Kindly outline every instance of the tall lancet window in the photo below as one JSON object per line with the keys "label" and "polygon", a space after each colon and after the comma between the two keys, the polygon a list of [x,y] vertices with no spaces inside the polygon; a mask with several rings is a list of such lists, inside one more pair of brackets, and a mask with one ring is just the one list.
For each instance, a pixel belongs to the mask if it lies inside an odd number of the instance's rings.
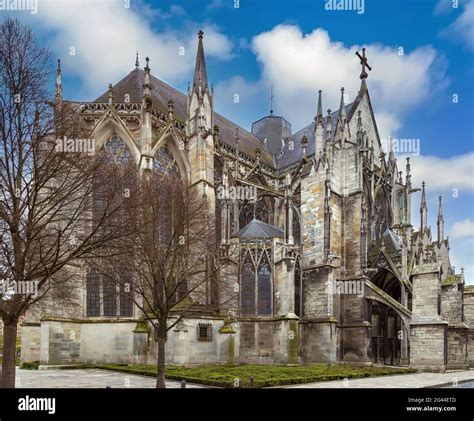
{"label": "tall lancet window", "polygon": [[222,187],[222,172],[220,167],[215,162],[214,179],[214,185],[216,190],[215,193],[216,200],[215,201],[215,227],[217,244],[220,244],[222,237],[222,228],[223,219],[222,215],[223,209],[223,203],[222,205],[223,198],[219,193],[219,191]]}
{"label": "tall lancet window", "polygon": [[[126,317],[133,317],[133,293],[131,287],[131,279],[126,278],[132,275],[126,274],[122,280],[111,277],[106,277],[92,270],[90,270],[86,278],[86,313],[88,317],[96,317],[100,316],[111,317],[121,316]],[[133,157],[129,148],[124,140],[118,136],[113,136],[106,141],[103,148],[110,162],[120,166],[133,162]],[[92,197],[92,211],[94,224],[99,224],[107,205],[107,187],[99,173],[94,182]],[[102,229],[95,234],[100,237],[103,233]]]}
{"label": "tall lancet window", "polygon": [[241,313],[244,315],[255,315],[255,270],[254,265],[249,255],[248,254],[242,268],[241,283]]}
{"label": "tall lancet window", "polygon": [[260,198],[255,201],[246,201],[241,204],[239,212],[239,229],[243,228],[255,218],[265,223],[269,223],[269,213],[265,199],[266,198]]}
{"label": "tall lancet window", "polygon": [[258,270],[258,315],[271,315],[272,311],[272,305],[271,282],[271,269],[269,263],[264,258],[264,261],[260,263]]}
{"label": "tall lancet window", "polygon": [[266,249],[251,249],[246,251],[244,262],[241,267],[241,315],[248,315],[271,316],[273,307],[272,274],[270,260]]}
{"label": "tall lancet window", "polygon": [[302,317],[302,276],[300,262],[298,258],[295,264],[294,275],[294,299],[295,313],[298,317]]}

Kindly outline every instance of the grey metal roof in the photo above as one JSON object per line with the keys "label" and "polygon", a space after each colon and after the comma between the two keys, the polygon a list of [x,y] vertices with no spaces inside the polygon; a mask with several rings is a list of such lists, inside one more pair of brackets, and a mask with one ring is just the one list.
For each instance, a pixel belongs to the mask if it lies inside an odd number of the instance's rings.
{"label": "grey metal roof", "polygon": [[368,255],[369,259],[376,258],[380,252],[382,244],[382,241],[386,253],[392,257],[401,256],[402,239],[391,229],[386,229],[383,234],[381,238],[375,243],[369,251]]}
{"label": "grey metal roof", "polygon": [[282,145],[282,139],[285,139],[291,136],[291,124],[283,117],[272,115],[268,115],[254,122],[252,125],[251,133],[262,141],[266,148],[271,154],[276,155],[280,152]]}
{"label": "grey metal roof", "polygon": [[[265,164],[273,166],[273,159],[269,152],[263,150],[261,141],[246,130],[214,111],[213,117],[214,121],[213,124],[219,126],[219,136],[223,142],[233,147],[236,147],[235,138],[235,129],[238,128],[239,140],[239,150],[254,158],[256,147],[261,150],[260,158]],[[156,77],[150,74],[150,81],[152,92],[152,106],[157,109],[166,113],[168,110],[168,101],[171,99],[174,103],[174,115],[176,119],[182,122],[186,122],[187,110],[187,96]],[[124,102],[126,94],[131,102],[141,102],[144,82],[144,71],[138,67],[133,70],[113,87],[113,102]],[[108,102],[108,91],[106,91],[93,102]]]}
{"label": "grey metal roof", "polygon": [[[315,120],[313,122],[299,131],[285,139],[285,147],[282,154],[278,157],[277,155],[278,168],[283,168],[296,162],[302,159],[302,155],[301,140],[304,135],[308,138],[308,143],[306,151],[307,156],[315,153]],[[339,109],[331,113],[332,119],[332,136],[334,136],[339,114]],[[346,113],[349,121],[351,116],[351,112],[354,102],[353,102],[345,106]],[[324,129],[323,134],[323,141],[326,142],[326,132]],[[324,123],[326,126],[327,122],[328,116],[324,116]]]}
{"label": "grey metal roof", "polygon": [[284,236],[284,231],[272,225],[263,222],[254,218],[251,222],[234,234],[233,237],[246,238],[279,238]]}

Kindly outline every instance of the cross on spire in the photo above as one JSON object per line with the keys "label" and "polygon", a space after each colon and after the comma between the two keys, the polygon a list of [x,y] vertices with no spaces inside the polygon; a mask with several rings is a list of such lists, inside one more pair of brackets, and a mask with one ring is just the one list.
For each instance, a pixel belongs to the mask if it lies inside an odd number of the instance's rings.
{"label": "cross on spire", "polygon": [[365,54],[365,48],[362,48],[362,55],[357,51],[355,54],[359,57],[360,61],[360,63],[362,66],[362,71],[360,75],[360,79],[365,79],[369,76],[368,75],[366,71],[366,66],[369,71],[373,70],[372,69],[369,65]]}
{"label": "cross on spire", "polygon": [[271,87],[270,105],[270,114],[273,114],[273,100],[274,96],[273,89],[273,84]]}

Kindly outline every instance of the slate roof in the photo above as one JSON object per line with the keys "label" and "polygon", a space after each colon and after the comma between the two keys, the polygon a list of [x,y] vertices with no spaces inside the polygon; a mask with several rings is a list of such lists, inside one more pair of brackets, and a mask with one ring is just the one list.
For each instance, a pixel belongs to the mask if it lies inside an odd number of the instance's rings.
{"label": "slate roof", "polygon": [[[283,168],[292,164],[302,159],[302,155],[301,140],[304,135],[308,138],[308,143],[306,151],[307,156],[314,154],[315,150],[315,120],[312,123],[285,139],[285,147],[281,156],[276,158],[278,159],[278,168]],[[332,136],[334,136],[339,114],[339,109],[331,113],[332,119]],[[347,116],[349,121],[352,114],[351,112],[355,102],[355,101],[345,106]],[[326,130],[323,130],[323,141],[326,142]],[[324,116],[324,125],[326,125],[328,117]],[[292,141],[293,149],[289,149],[290,141]]]}
{"label": "slate roof", "polygon": [[272,225],[263,222],[254,218],[251,222],[234,234],[233,237],[244,238],[282,238],[284,235],[284,231]]}
{"label": "slate roof", "polygon": [[370,250],[368,254],[369,259],[377,257],[381,249],[382,241],[386,252],[390,257],[394,257],[402,255],[401,254],[402,239],[391,229],[386,229],[382,236],[374,245]]}
{"label": "slate roof", "polygon": [[[235,147],[235,129],[238,128],[239,138],[239,150],[254,158],[256,147],[261,150],[260,160],[268,165],[273,166],[273,160],[271,155],[262,148],[262,144],[259,139],[254,136],[248,131],[215,112],[213,124],[219,126],[219,136],[223,142],[230,146]],[[168,110],[168,101],[171,99],[174,103],[174,115],[177,120],[185,122],[187,114],[187,96],[156,77],[150,75],[150,81],[152,93],[152,104],[154,108],[166,113]],[[144,71],[138,67],[133,70],[113,87],[113,96],[114,102],[123,102],[125,95],[129,95],[129,102],[141,102],[144,82]],[[108,103],[108,91],[106,91],[93,102]]]}

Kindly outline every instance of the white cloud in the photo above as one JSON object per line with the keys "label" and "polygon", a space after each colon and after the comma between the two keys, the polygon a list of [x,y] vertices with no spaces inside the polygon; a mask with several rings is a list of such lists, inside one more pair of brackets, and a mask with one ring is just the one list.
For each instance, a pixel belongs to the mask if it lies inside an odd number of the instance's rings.
{"label": "white cloud", "polygon": [[[445,158],[433,156],[410,156],[412,179],[413,185],[417,187],[420,186],[422,181],[426,181],[427,187],[430,191],[445,191],[455,189],[459,191],[464,190],[470,193],[474,192],[474,151],[466,154]],[[398,159],[400,163],[404,162],[405,156]],[[399,169],[404,169],[404,164],[398,164],[403,166]]]}
{"label": "white cloud", "polygon": [[[268,86],[272,83],[275,91],[276,113],[286,116],[296,129],[308,124],[314,116],[318,89],[323,89],[323,106],[333,108],[339,105],[340,87],[345,86],[350,101],[354,100],[360,86],[360,65],[355,53],[362,46],[356,45],[346,47],[343,43],[331,40],[327,31],[319,28],[305,35],[296,25],[278,25],[271,30],[255,36],[252,43],[253,49],[262,68],[262,84]],[[443,87],[444,70],[438,66],[439,57],[431,46],[421,47],[399,56],[397,47],[389,47],[378,44],[366,45],[368,60],[374,70],[369,73],[368,85],[375,110],[381,137],[393,136],[400,126],[402,116],[424,101],[434,90]]]}
{"label": "white cloud", "polygon": [[[170,14],[181,15],[185,12],[182,8],[174,6],[167,12],[152,8],[144,3],[144,7],[126,8],[124,0],[113,0],[96,2],[76,0],[61,1],[43,0],[37,19],[30,22],[50,37],[49,47],[58,57],[62,58],[64,73],[78,77],[83,84],[84,91],[90,95],[97,95],[106,89],[109,82],[115,83],[133,68],[135,52],[138,48],[143,63],[144,56],[149,56],[153,74],[170,82],[184,81],[185,76],[189,78],[194,64],[197,45],[197,30],[201,28],[195,23],[187,23],[188,30],[180,31],[172,29],[157,33],[152,29],[152,21],[158,19],[168,19]],[[225,59],[231,57],[232,44],[228,37],[210,25],[203,25],[207,58]],[[180,47],[184,47],[184,55],[180,55]],[[75,48],[75,55],[70,55],[71,48]]]}
{"label": "white cloud", "polygon": [[462,12],[456,20],[446,29],[441,33],[449,36],[452,38],[457,38],[462,40],[466,43],[467,47],[474,50],[474,0],[468,0],[463,8]]}
{"label": "white cloud", "polygon": [[462,221],[457,222],[452,226],[451,231],[451,235],[453,238],[466,237],[473,237],[474,235],[474,221],[469,218],[467,218]]}

